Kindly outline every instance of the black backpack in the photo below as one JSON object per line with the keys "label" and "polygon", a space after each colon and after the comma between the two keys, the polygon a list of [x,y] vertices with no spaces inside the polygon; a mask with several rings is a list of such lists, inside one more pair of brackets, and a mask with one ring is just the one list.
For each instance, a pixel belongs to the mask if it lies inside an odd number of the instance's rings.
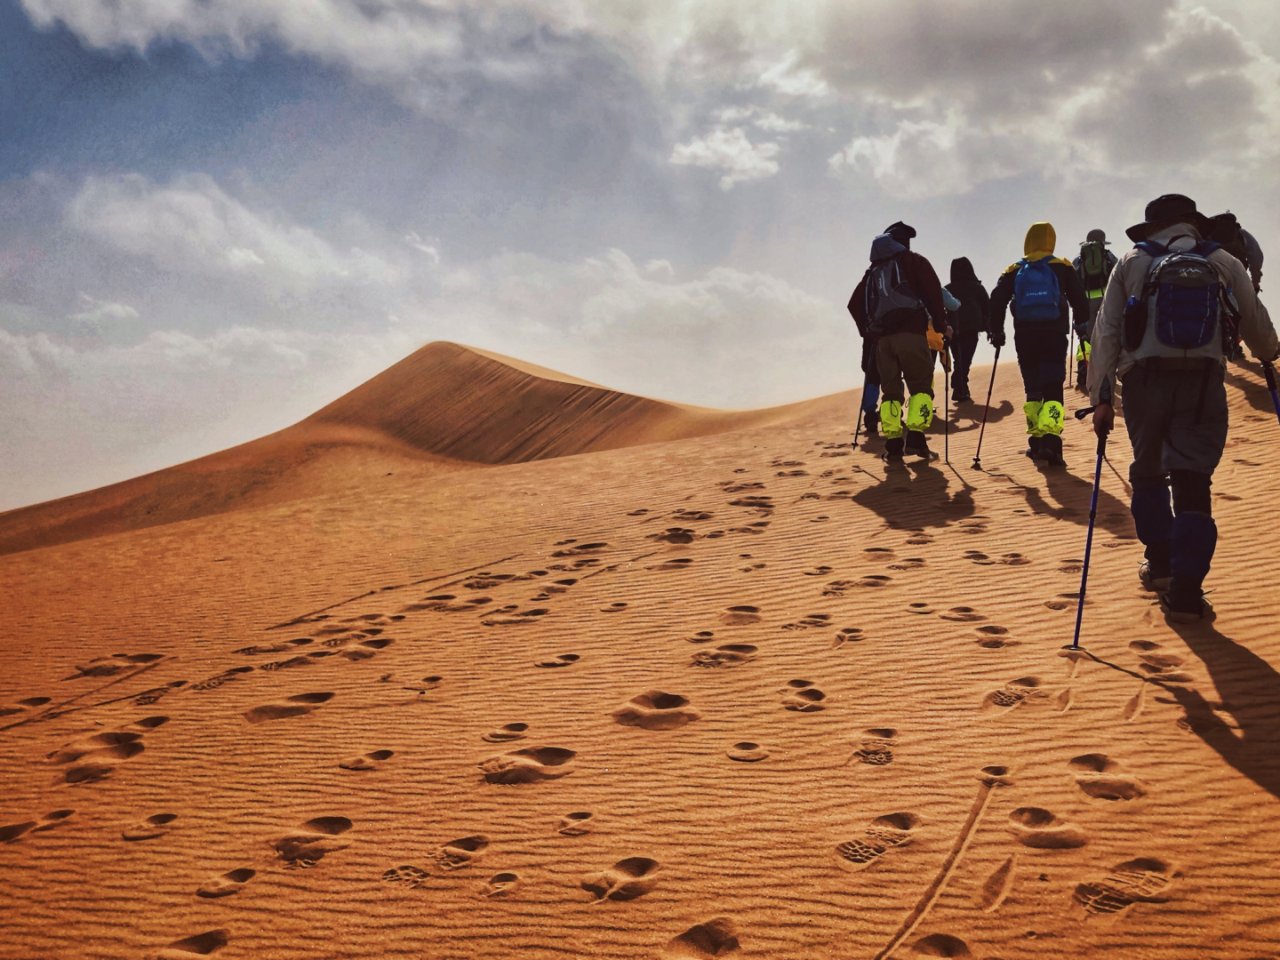
{"label": "black backpack", "polygon": [[902,265],[902,255],[907,249],[886,233],[876,237],[872,247],[871,264],[865,274],[865,304],[869,335],[878,336],[893,330],[905,312],[915,313],[925,309],[923,301],[915,294],[907,280]]}

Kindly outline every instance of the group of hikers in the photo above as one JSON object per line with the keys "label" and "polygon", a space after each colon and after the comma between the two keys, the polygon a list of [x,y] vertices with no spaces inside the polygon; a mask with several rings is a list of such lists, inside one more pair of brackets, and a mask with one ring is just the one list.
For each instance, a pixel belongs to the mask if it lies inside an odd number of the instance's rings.
{"label": "group of hikers", "polygon": [[1063,467],[1064,388],[1073,356],[1076,387],[1089,395],[1095,431],[1103,443],[1113,424],[1113,401],[1121,398],[1134,459],[1129,471],[1135,527],[1146,554],[1138,575],[1174,620],[1197,620],[1212,614],[1202,590],[1218,538],[1210,501],[1211,479],[1225,448],[1228,420],[1224,380],[1227,360],[1241,358],[1241,339],[1268,371],[1280,355],[1280,341],[1261,300],[1262,249],[1231,212],[1207,217],[1188,196],[1166,193],[1147,204],[1143,221],[1125,231],[1136,246],[1116,258],[1101,229],[1090,230],[1074,262],[1055,256],[1056,234],[1050,222],[1036,222],[1026,232],[1023,257],[1006,267],[989,294],[966,257],[952,260],[949,284],[942,285],[929,261],[909,248],[917,230],[899,220],[873,239],[868,267],[847,305],[863,339],[864,390],[859,416],[869,437],[882,434],[886,461],[933,457],[924,434],[934,419],[933,379],[938,358],[952,371],[952,401],[972,403],[968,377],[979,340],[984,333],[998,354],[1006,342],[1005,313],[1012,313],[1013,341],[1026,398],[1027,455],[1047,468]]}

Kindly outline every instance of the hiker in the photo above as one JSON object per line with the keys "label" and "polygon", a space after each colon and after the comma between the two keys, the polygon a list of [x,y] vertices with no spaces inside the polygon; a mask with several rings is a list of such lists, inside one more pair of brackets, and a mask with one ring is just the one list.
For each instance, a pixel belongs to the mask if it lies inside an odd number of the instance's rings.
{"label": "hiker", "polygon": [[1083,330],[1076,328],[1077,345],[1075,356],[1077,367],[1075,384],[1080,391],[1086,391],[1087,370],[1091,348],[1091,334],[1100,307],[1107,282],[1117,262],[1116,255],[1106,248],[1110,245],[1103,230],[1095,228],[1088,232],[1085,241],[1080,244],[1080,253],[1073,261],[1073,266],[1082,282],[1088,304],[1088,316]]}
{"label": "hiker", "polygon": [[1204,239],[1214,241],[1243,264],[1250,275],[1255,293],[1259,293],[1262,271],[1263,253],[1255,238],[1239,224],[1237,217],[1230,210],[1210,218],[1211,225],[1208,234]]}
{"label": "hiker", "polygon": [[960,257],[951,261],[950,283],[943,289],[959,301],[959,307],[953,311],[953,334],[950,345],[954,366],[952,374],[952,400],[956,402],[970,402],[969,375],[980,334],[987,331],[990,306],[989,294],[978,278],[968,258]]}
{"label": "hiker", "polygon": [[1048,465],[1065,466],[1061,436],[1064,416],[1063,388],[1066,372],[1069,314],[1077,330],[1082,329],[1087,315],[1087,303],[1080,278],[1070,262],[1053,256],[1057,236],[1051,223],[1037,221],[1028,229],[1024,243],[1024,258],[1010,265],[998,280],[991,297],[989,340],[999,348],[1005,343],[1004,320],[1007,307],[1013,314],[1014,343],[1026,397],[1024,405],[1028,436],[1027,456]]}
{"label": "hiker", "polygon": [[[885,441],[885,460],[902,461],[906,452],[927,459],[932,456],[923,433],[933,420],[932,378],[933,365],[927,331],[935,333],[939,350],[950,329],[947,325],[940,283],[928,259],[909,250],[910,240],[917,235],[915,228],[898,221],[873,239],[869,266],[849,300],[849,309],[866,342],[876,339],[875,356],[881,390],[880,425]],[[903,435],[903,403],[907,404],[905,441]]]}
{"label": "hiker", "polygon": [[1258,359],[1274,360],[1280,350],[1275,330],[1259,304],[1243,263],[1206,237],[1214,226],[1189,197],[1169,193],[1146,205],[1143,221],[1125,231],[1137,246],[1120,259],[1095,326],[1089,384],[1096,433],[1104,436],[1113,426],[1112,388],[1115,375],[1122,381],[1125,423],[1135,456],[1129,472],[1136,532],[1146,551],[1138,573],[1144,588],[1156,592],[1169,620],[1192,621],[1212,615],[1201,589],[1216,547],[1217,529],[1211,513],[1211,477],[1223,453],[1228,429],[1228,409],[1224,385],[1225,353],[1238,333]]}

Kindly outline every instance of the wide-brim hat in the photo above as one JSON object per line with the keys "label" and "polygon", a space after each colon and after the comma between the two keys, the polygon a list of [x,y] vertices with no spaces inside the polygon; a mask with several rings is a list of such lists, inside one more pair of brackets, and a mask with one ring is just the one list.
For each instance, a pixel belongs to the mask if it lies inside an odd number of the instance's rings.
{"label": "wide-brim hat", "polygon": [[1178,223],[1186,223],[1195,227],[1203,233],[1209,226],[1209,218],[1197,210],[1195,202],[1186,196],[1177,194],[1167,194],[1156,198],[1147,204],[1144,213],[1144,221],[1127,228],[1126,235],[1135,242],[1141,242],[1160,229]]}

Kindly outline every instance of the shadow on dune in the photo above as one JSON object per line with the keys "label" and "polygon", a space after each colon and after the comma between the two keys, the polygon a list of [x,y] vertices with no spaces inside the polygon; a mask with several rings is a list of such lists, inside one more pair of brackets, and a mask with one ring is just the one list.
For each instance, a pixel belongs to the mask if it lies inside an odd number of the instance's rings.
{"label": "shadow on dune", "polygon": [[1260,364],[1251,361],[1239,366],[1254,376],[1248,378],[1230,364],[1226,367],[1225,384],[1239,390],[1243,398],[1254,410],[1267,414],[1274,415],[1275,409],[1269,392],[1265,384]]}
{"label": "shadow on dune", "polygon": [[[967,403],[962,405],[952,404],[950,411],[952,436],[981,430],[983,407],[983,403]],[[986,422],[989,427],[1011,416],[1015,411],[1015,406],[1011,401],[1005,400],[991,408]]]}
{"label": "shadow on dune", "polygon": [[[893,529],[922,529],[932,527],[947,527],[973,515],[975,511],[972,486],[951,466],[921,462],[913,464],[885,464],[883,478],[860,466],[855,468],[873,481],[850,498],[860,506],[877,514]],[[958,489],[954,489],[952,481],[946,476],[949,470],[959,481]]]}
{"label": "shadow on dune", "polygon": [[[1045,485],[1043,490],[1036,486],[1019,483],[1009,474],[989,474],[1008,480],[1014,489],[1023,495],[1029,508],[1036,514],[1068,521],[1087,527],[1093,486],[1092,477],[1080,477],[1059,468],[1041,470]],[[1128,502],[1107,491],[1108,477],[1104,469],[1103,486],[1099,493],[1097,527],[1120,537],[1132,538],[1134,534]]]}
{"label": "shadow on dune", "polygon": [[[1187,727],[1219,754],[1228,765],[1274,796],[1280,799],[1280,673],[1266,660],[1210,625],[1170,623],[1171,627],[1203,663],[1222,701],[1216,709],[1196,690],[1145,675],[1086,651],[1093,661],[1161,688],[1185,710]],[[1224,712],[1233,718],[1238,731],[1222,719]]]}

